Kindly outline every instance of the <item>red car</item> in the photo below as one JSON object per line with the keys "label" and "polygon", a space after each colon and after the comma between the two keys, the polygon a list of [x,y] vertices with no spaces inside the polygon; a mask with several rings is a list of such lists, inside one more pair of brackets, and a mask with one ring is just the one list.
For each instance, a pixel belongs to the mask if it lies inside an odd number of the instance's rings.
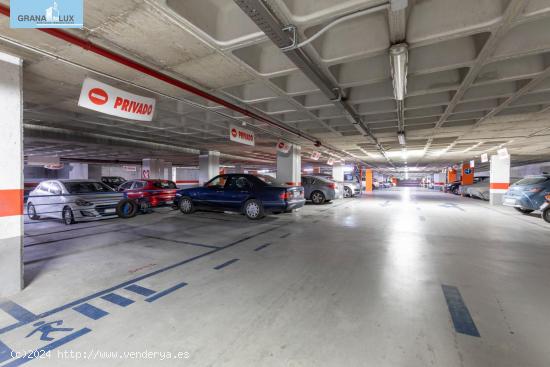
{"label": "red car", "polygon": [[146,211],[150,208],[166,205],[172,205],[176,194],[177,188],[176,184],[170,180],[158,179],[141,179],[137,180],[131,180],[126,182],[119,186],[117,191],[126,193],[126,196],[130,199],[136,200],[139,204],[142,211]]}

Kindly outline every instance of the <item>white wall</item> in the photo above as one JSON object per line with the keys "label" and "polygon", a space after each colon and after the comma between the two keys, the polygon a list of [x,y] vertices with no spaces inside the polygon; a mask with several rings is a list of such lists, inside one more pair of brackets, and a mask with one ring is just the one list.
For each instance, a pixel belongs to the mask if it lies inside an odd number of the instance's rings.
{"label": "white wall", "polygon": [[123,165],[111,165],[107,166],[101,166],[101,176],[117,176],[122,177],[127,180],[137,179],[141,178],[141,165],[125,165],[127,166],[136,167],[136,171],[129,171],[122,169]]}

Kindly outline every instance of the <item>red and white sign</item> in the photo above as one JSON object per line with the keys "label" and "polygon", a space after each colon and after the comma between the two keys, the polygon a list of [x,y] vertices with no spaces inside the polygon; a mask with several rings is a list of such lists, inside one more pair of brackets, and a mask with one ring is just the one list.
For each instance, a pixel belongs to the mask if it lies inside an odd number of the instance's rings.
{"label": "red and white sign", "polygon": [[130,172],[135,172],[137,171],[137,167],[135,166],[122,166],[123,170]]}
{"label": "red and white sign", "polygon": [[481,153],[481,162],[484,163],[488,162],[489,160],[488,155],[487,153],[483,153],[482,155]]}
{"label": "red and white sign", "polygon": [[278,151],[286,154],[287,153],[288,153],[291,147],[292,146],[288,143],[282,140],[279,140],[277,144],[277,149]]}
{"label": "red and white sign", "polygon": [[229,136],[231,141],[234,141],[243,144],[253,146],[255,145],[255,137],[253,132],[249,130],[233,125],[230,125],[229,130]]}
{"label": "red and white sign", "polygon": [[317,151],[312,151],[310,158],[311,158],[311,159],[316,161],[320,159],[321,155],[321,153]]}
{"label": "red and white sign", "polygon": [[475,160],[470,160],[470,168],[474,168],[475,166]]}
{"label": "red and white sign", "polygon": [[103,113],[133,120],[146,121],[152,121],[154,115],[156,102],[155,99],[136,95],[116,88],[106,84],[90,78],[86,78],[83,84],[78,105],[82,107]]}
{"label": "red and white sign", "polygon": [[329,158],[327,161],[327,164],[332,166],[334,163],[335,162],[333,158]]}
{"label": "red and white sign", "polygon": [[498,156],[502,159],[506,159],[510,156],[509,155],[507,148],[504,148],[497,150]]}
{"label": "red and white sign", "polygon": [[44,169],[45,168],[49,170],[59,170],[64,168],[64,163],[52,163],[44,165]]}

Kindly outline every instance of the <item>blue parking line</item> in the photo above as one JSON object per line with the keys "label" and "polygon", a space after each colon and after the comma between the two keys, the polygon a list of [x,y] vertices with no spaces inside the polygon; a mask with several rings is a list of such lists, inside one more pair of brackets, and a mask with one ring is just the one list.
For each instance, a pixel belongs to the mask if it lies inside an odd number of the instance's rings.
{"label": "blue parking line", "polygon": [[11,349],[6,345],[0,341],[0,363],[1,363],[12,358],[12,349]]}
{"label": "blue parking line", "polygon": [[152,302],[162,297],[175,291],[176,290],[181,288],[187,285],[187,283],[183,282],[178,284],[163,291],[161,291],[154,295],[150,297],[145,299],[146,302]]}
{"label": "blue parking line", "polygon": [[45,356],[45,353],[61,346],[86,334],[92,331],[91,329],[87,328],[83,328],[78,331],[71,334],[67,336],[53,342],[43,347],[37,349],[33,352],[14,360],[2,366],[5,367],[12,367],[19,366],[30,361],[35,358],[40,358],[41,356]]}
{"label": "blue parking line", "polygon": [[155,293],[156,293],[156,291],[140,286],[136,284],[133,284],[123,288],[130,291],[147,297]]}
{"label": "blue parking line", "polygon": [[36,316],[35,314],[26,309],[12,301],[7,300],[0,303],[0,309],[4,311],[14,318],[19,321],[23,321],[24,322],[33,320]]}
{"label": "blue parking line", "polygon": [[73,310],[77,311],[83,315],[88,317],[94,320],[97,320],[109,314],[109,313],[103,310],[91,305],[87,303],[85,303],[73,308]]}
{"label": "blue parking line", "polygon": [[239,260],[240,259],[233,259],[221,264],[214,267],[215,270],[219,270],[232,264]]}
{"label": "blue parking line", "polygon": [[254,251],[259,251],[271,245],[271,243],[267,243],[265,244],[260,246],[254,249]]}
{"label": "blue parking line", "polygon": [[480,337],[480,334],[460,293],[457,287],[445,285],[442,285],[442,289],[444,294],[453,323],[456,332],[476,337]]}
{"label": "blue parking line", "polygon": [[165,267],[129,280],[123,282],[108,288],[96,292],[72,301],[49,310],[37,315],[31,320],[20,321],[2,328],[0,328],[0,335],[28,324],[33,321],[39,319],[52,315],[64,310],[78,305],[100,296],[148,278],[195,261],[207,256],[221,251],[256,237],[278,229],[286,224],[282,224],[256,233],[255,233],[234,241],[221,247],[203,253],[180,261]]}
{"label": "blue parking line", "polygon": [[134,301],[128,298],[119,295],[114,293],[110,293],[100,297],[101,298],[105,300],[118,305],[122,307],[125,307],[133,303],[134,303]]}

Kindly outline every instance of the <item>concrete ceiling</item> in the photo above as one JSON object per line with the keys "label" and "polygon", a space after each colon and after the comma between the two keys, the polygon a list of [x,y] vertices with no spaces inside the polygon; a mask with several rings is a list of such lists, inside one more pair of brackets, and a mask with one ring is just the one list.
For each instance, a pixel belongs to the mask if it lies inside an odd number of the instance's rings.
{"label": "concrete ceiling", "polygon": [[[352,156],[380,167],[402,169],[406,161],[411,169],[428,171],[475,158],[505,146],[516,161],[550,161],[550,0],[423,0],[409,1],[406,10],[392,11],[391,7],[338,24],[304,48],[313,65],[340,88],[382,147],[382,151],[283,53],[232,0],[95,0],[85,2],[85,28],[72,33],[231,101],[248,107],[315,137]],[[195,162],[196,154],[170,150],[167,146],[204,150],[211,149],[257,161],[274,161],[276,137],[281,136],[303,145],[306,155],[313,147],[310,143],[221,107],[160,81],[90,53],[36,30],[10,30],[8,17],[0,16],[0,50],[24,57],[25,124],[29,127],[25,144],[27,154],[59,153],[66,158],[138,160],[145,155],[159,156],[182,164]],[[87,75],[129,91],[157,98],[158,111],[152,124],[119,119],[85,110],[76,106],[82,82]],[[384,3],[377,0],[275,0],[267,2],[283,23],[296,25],[299,39],[304,40],[338,17]],[[398,113],[393,94],[388,49],[394,43],[402,41],[409,45],[408,84],[404,115],[407,154],[397,140]],[[242,121],[257,131],[257,146],[252,149],[228,141],[228,124]],[[101,136],[148,142],[147,146],[102,143]],[[65,60],[60,61],[21,47],[21,43]],[[71,131],[80,134],[71,140]],[[84,67],[69,66],[68,61]]]}

